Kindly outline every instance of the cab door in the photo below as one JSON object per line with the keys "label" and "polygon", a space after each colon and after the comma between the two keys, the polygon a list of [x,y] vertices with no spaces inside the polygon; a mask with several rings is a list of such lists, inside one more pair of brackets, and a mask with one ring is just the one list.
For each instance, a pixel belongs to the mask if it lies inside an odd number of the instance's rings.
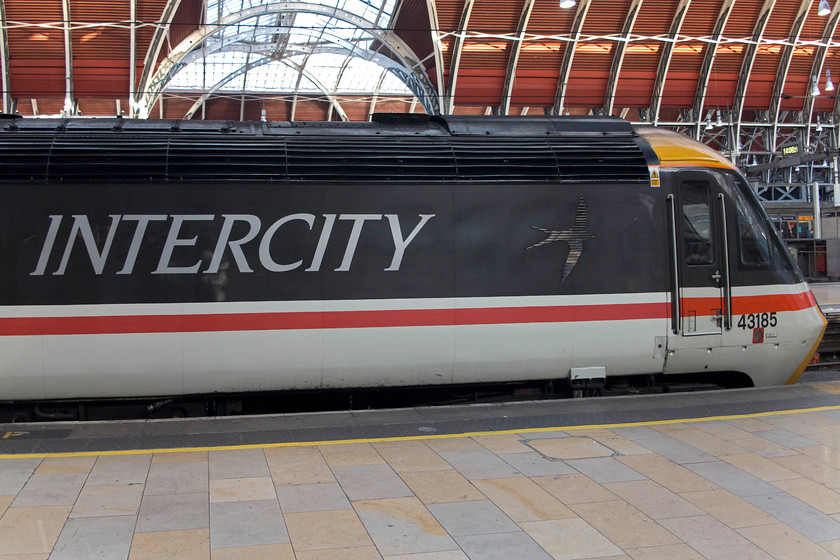
{"label": "cab door", "polygon": [[672,268],[671,307],[671,333],[669,337],[665,373],[683,373],[709,370],[714,362],[715,349],[722,347],[722,333],[731,327],[731,295],[729,283],[729,260],[726,224],[726,208],[724,194],[714,175],[701,171],[687,171],[677,174],[675,195],[669,196]]}

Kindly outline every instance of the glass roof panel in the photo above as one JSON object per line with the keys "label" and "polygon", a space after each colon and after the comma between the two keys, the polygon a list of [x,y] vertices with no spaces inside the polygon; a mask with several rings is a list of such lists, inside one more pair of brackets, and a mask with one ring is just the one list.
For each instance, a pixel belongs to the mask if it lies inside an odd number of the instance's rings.
{"label": "glass roof panel", "polygon": [[[339,86],[339,91],[350,93],[375,93],[380,80],[385,69],[378,65],[358,58],[355,58],[350,60],[346,70],[343,74]],[[379,93],[390,93],[381,89]]]}
{"label": "glass roof panel", "polygon": [[[329,93],[374,93],[381,78],[383,67],[358,57],[370,57],[369,47],[376,38],[369,31],[335,16],[331,9],[342,10],[367,22],[380,29],[386,29],[397,0],[306,0],[308,4],[325,6],[327,13],[293,12],[266,14],[237,21],[233,15],[247,9],[269,4],[272,0],[207,0],[206,23],[214,24],[229,16],[234,19],[206,40],[204,46],[211,54],[187,64],[176,74],[166,89],[183,92],[207,91],[222,82],[219,91],[243,91],[258,93],[285,93],[322,91],[309,78],[298,79],[301,68]],[[410,90],[392,74],[388,73],[379,92],[386,94],[411,95]]]}

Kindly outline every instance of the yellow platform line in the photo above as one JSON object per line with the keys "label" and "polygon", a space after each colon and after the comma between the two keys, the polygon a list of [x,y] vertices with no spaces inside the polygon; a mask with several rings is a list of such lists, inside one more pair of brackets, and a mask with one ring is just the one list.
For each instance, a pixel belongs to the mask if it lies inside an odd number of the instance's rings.
{"label": "yellow platform line", "polygon": [[[196,447],[103,451],[11,454],[0,454],[0,459],[42,458],[139,455],[144,454],[193,452],[298,447],[363,443],[397,442],[436,439],[448,439],[481,436],[538,433],[556,431],[569,431],[647,426],[732,420],[835,410],[840,410],[840,405],[756,413],[680,419],[572,426],[564,426],[458,433],[454,434],[431,434],[411,436],[296,442]],[[9,439],[22,432],[8,432],[0,435],[0,439]]]}

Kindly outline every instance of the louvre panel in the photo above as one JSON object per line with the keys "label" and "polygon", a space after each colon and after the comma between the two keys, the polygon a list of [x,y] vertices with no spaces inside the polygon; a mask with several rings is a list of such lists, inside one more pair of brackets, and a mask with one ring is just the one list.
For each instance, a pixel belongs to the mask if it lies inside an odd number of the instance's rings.
{"label": "louvre panel", "polygon": [[630,141],[624,142],[616,140],[598,140],[586,143],[570,142],[553,146],[558,161],[559,179],[563,182],[624,183],[644,183],[649,181],[649,174],[645,158],[636,145]]}
{"label": "louvre panel", "polygon": [[284,181],[286,179],[285,146],[283,140],[274,138],[232,137],[222,136],[214,138],[188,136],[184,137],[177,136],[170,141],[168,158],[167,179],[172,181],[219,180],[225,181],[252,180]]}
{"label": "louvre panel", "polygon": [[474,181],[541,181],[558,179],[557,163],[549,143],[545,141],[496,141],[492,142],[456,141],[452,143],[457,164],[459,179]]}
{"label": "louvre panel", "polygon": [[[560,125],[553,121],[533,121],[540,129],[501,123],[487,127],[482,120],[451,121],[452,134],[435,126],[370,128],[370,124],[327,131],[317,127],[266,128],[261,135],[250,123],[210,123],[189,124],[195,129],[181,131],[175,120],[155,127],[141,121],[126,124],[126,130],[111,129],[106,122],[92,121],[98,129],[76,130],[46,129],[46,121],[21,121],[23,126],[43,127],[39,134],[31,129],[0,132],[0,181],[98,182],[106,183],[158,181],[207,183],[213,181],[388,183],[490,182],[495,183],[551,182],[564,183],[623,183],[648,181],[647,162],[629,127],[617,129],[614,122],[594,124],[601,132],[589,131],[587,121],[576,120]],[[561,127],[551,133],[554,124]]]}
{"label": "louvre panel", "polygon": [[49,142],[45,142],[40,139],[21,138],[13,143],[0,142],[0,177],[4,180],[11,180],[26,181],[31,180],[44,181],[49,159]]}
{"label": "louvre panel", "polygon": [[448,145],[437,141],[428,141],[361,138],[345,138],[329,141],[319,138],[289,138],[288,143],[289,181],[407,182],[428,181],[435,182],[456,180],[456,173],[451,150]]}
{"label": "louvre panel", "polygon": [[166,139],[158,139],[101,135],[78,135],[70,133],[56,136],[53,141],[50,150],[47,178],[51,181],[95,182],[156,181],[164,180],[166,176]]}

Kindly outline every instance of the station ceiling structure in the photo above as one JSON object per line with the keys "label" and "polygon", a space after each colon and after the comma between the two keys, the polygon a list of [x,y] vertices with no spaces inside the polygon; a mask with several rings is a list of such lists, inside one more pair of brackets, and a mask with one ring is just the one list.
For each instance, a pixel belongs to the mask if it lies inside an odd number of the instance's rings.
{"label": "station ceiling structure", "polygon": [[[823,0],[459,0],[306,0],[298,2],[251,0],[0,0],[0,48],[3,112],[34,116],[124,116],[128,118],[315,120],[367,120],[373,112],[414,112],[434,114],[582,114],[617,115],[631,121],[676,129],[721,150],[745,170],[771,200],[792,200],[803,195],[783,187],[815,181],[833,182],[840,118],[840,102],[831,79],[840,79],[839,2]],[[799,173],[784,152],[798,148]]]}

